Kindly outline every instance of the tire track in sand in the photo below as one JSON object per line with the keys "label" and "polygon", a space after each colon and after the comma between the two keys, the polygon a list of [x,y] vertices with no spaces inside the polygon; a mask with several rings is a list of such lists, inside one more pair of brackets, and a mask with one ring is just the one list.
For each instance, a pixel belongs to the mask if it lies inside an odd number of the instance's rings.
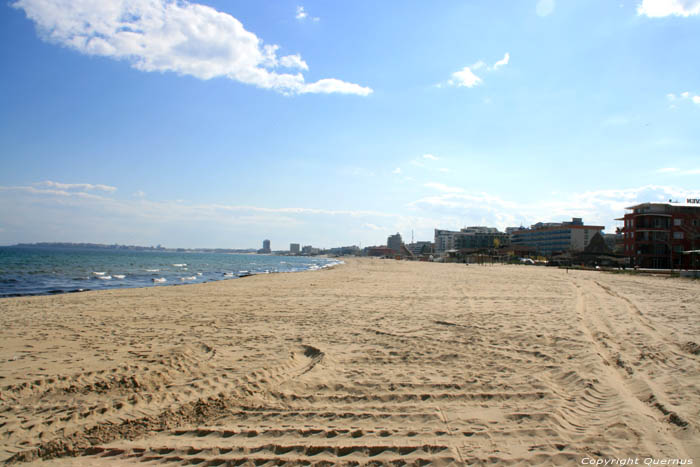
{"label": "tire track in sand", "polygon": [[[303,345],[290,352],[289,357],[280,364],[257,370],[246,375],[230,378],[218,371],[211,377],[201,365],[195,367],[199,371],[181,374],[178,379],[169,382],[166,392],[156,385],[151,392],[140,393],[142,386],[138,384],[125,387],[118,385],[96,394],[86,388],[82,389],[71,382],[71,393],[90,393],[91,401],[98,400],[95,404],[86,406],[84,399],[62,400],[65,405],[39,406],[36,410],[49,413],[49,420],[59,420],[59,429],[51,432],[47,429],[39,434],[40,445],[33,445],[26,441],[36,435],[37,426],[25,426],[20,423],[9,426],[4,423],[2,437],[14,442],[21,449],[7,460],[13,462],[80,454],[102,443],[121,438],[128,439],[168,429],[193,420],[204,420],[229,413],[230,409],[248,404],[260,405],[264,394],[268,387],[302,375],[310,371],[324,358],[324,354],[315,347]],[[36,394],[16,395],[19,415],[31,410],[31,402],[26,397],[36,398]],[[96,379],[102,378],[101,372],[89,376],[79,375],[71,379],[93,387]],[[49,392],[65,393],[65,387],[52,387]],[[113,417],[107,417],[110,403],[116,409]],[[176,356],[176,360],[192,360],[191,356],[186,357]],[[115,402],[110,402],[117,393],[122,397]],[[148,401],[144,410],[139,402],[143,400]],[[201,361],[208,360],[209,356],[203,355]],[[2,415],[7,416],[10,406]],[[130,365],[129,370],[139,369]]]}
{"label": "tire track in sand", "polygon": [[[697,443],[691,440],[697,430],[677,414],[666,409],[664,403],[666,396],[649,376],[654,368],[661,374],[667,375],[680,368],[669,356],[679,354],[667,344],[652,322],[646,319],[632,302],[596,281],[588,279],[575,279],[576,309],[581,328],[592,344],[595,354],[582,363],[584,370],[594,382],[590,387],[605,395],[602,401],[595,401],[589,397],[582,400],[583,404],[565,409],[570,413],[588,420],[596,420],[599,429],[616,432],[620,437],[637,438],[640,446],[667,452],[669,456],[692,455],[697,454]],[[606,414],[599,411],[600,402],[617,407]],[[659,357],[640,363],[636,361],[638,357],[653,353]]]}

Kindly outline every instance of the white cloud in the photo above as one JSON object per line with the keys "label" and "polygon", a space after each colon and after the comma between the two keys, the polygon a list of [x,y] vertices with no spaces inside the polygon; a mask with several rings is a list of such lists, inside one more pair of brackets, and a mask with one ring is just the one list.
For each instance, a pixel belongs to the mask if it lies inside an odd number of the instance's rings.
{"label": "white cloud", "polygon": [[[507,51],[503,58],[499,60],[492,66],[487,65],[484,61],[480,60],[473,64],[465,67],[462,70],[452,73],[451,77],[447,82],[448,85],[455,86],[459,86],[472,88],[482,83],[483,81],[481,77],[477,76],[474,72],[474,70],[483,70],[489,72],[496,71],[500,68],[508,64],[510,59],[510,55]],[[443,87],[442,82],[436,86],[442,88]]]}
{"label": "white cloud", "polygon": [[467,87],[471,88],[478,85],[482,83],[482,79],[476,75],[472,72],[469,66],[465,66],[462,70],[452,73],[452,79],[448,80],[448,84],[455,86]]}
{"label": "white cloud", "polygon": [[449,193],[461,193],[465,191],[462,188],[456,187],[451,187],[441,183],[431,182],[424,184],[425,187],[432,188],[442,192]]}
{"label": "white cloud", "polygon": [[374,91],[368,87],[363,87],[357,84],[346,82],[331,78],[326,79],[322,79],[314,83],[304,85],[298,92],[303,93],[322,93],[327,94],[331,93],[352,94],[367,96]]}
{"label": "white cloud", "polygon": [[309,70],[308,66],[304,60],[303,60],[299,54],[285,56],[280,59],[280,65],[284,67],[291,68],[298,68],[304,70]]}
{"label": "white cloud", "polygon": [[392,174],[401,174],[402,171],[400,167],[398,167],[392,171]]}
{"label": "white cloud", "polygon": [[488,68],[487,64],[484,61],[480,60],[475,63],[476,64],[471,65],[470,69],[478,70],[483,68],[486,67]]}
{"label": "white cloud", "polygon": [[[667,93],[667,99],[673,103],[679,99],[684,100],[690,100],[694,103],[700,105],[700,95],[691,95],[692,92],[686,91],[681,93],[677,96],[672,93]],[[671,106],[675,109],[675,104]]]}
{"label": "white cloud", "polygon": [[681,16],[686,17],[700,14],[700,0],[642,0],[641,4],[638,5],[637,10],[638,15],[645,15],[654,18],[670,16]]}
{"label": "white cloud", "polygon": [[493,69],[496,70],[499,68],[508,64],[510,59],[510,56],[508,52],[506,52],[503,59],[502,59],[498,61],[494,64]]}
{"label": "white cloud", "polygon": [[434,160],[438,160],[439,158],[431,154],[424,154],[422,157],[425,159]]}
{"label": "white cloud", "polygon": [[459,225],[445,228],[455,228],[467,225],[490,225],[503,229],[508,226],[529,225],[539,222],[557,222],[569,220],[573,217],[583,217],[585,224],[606,226],[606,232],[614,231],[615,219],[625,214],[625,208],[638,203],[700,197],[700,191],[666,186],[647,185],[635,188],[599,190],[577,193],[557,193],[551,198],[527,202],[505,200],[499,197],[486,193],[466,193],[446,192],[440,195],[424,197],[409,204],[416,212],[426,211],[441,219],[454,219]]}
{"label": "white cloud", "polygon": [[133,68],[147,72],[173,72],[202,79],[221,77],[286,94],[335,92],[366,96],[373,91],[369,88],[331,78],[307,84],[302,73],[281,73],[274,70],[279,66],[308,70],[308,67],[298,54],[278,57],[279,45],[267,45],[253,33],[249,31],[234,17],[211,7],[182,0],[81,0],[17,0],[11,5],[22,10],[35,24],[45,40],[70,48],[87,55],[97,55],[130,62]]}
{"label": "white cloud", "polygon": [[56,198],[77,198],[99,200],[104,200],[108,198],[83,191],[74,191],[74,187],[69,186],[67,189],[60,189],[48,188],[44,189],[33,186],[16,186],[10,187],[0,186],[0,191],[9,192],[19,192],[33,195],[50,196]]}
{"label": "white cloud", "polygon": [[[99,196],[89,193],[28,186],[0,186],[0,219],[5,230],[0,237],[0,244],[40,241],[86,241],[102,243],[161,244],[188,247],[214,246],[219,247],[247,247],[258,245],[262,238],[270,238],[271,232],[278,232],[271,239],[279,245],[301,238],[307,244],[318,246],[334,246],[353,243],[376,244],[385,240],[365,224],[395,231],[403,225],[425,225],[427,221],[413,222],[391,210],[386,212],[357,209],[321,209],[305,207],[271,207],[210,203],[193,203],[186,200],[157,201],[129,196],[123,199]],[[279,225],[285,225],[284,236],[289,238],[275,240],[275,236],[280,234]]]}
{"label": "white cloud", "polygon": [[69,184],[51,181],[45,181],[37,183],[37,185],[50,187],[52,188],[56,188],[60,190],[99,190],[109,192],[113,192],[117,190],[116,187],[100,184],[91,184],[85,183]]}
{"label": "white cloud", "polygon": [[297,6],[296,11],[296,19],[300,21],[303,21],[307,19],[311,19],[312,21],[317,22],[321,19],[317,17],[309,17],[308,13],[303,6]]}
{"label": "white cloud", "polygon": [[555,5],[555,0],[539,0],[536,5],[536,14],[542,17],[550,15],[554,11]]}
{"label": "white cloud", "polygon": [[[503,229],[508,226],[528,225],[541,221],[562,221],[581,216],[588,225],[605,225],[608,232],[615,230],[615,219],[623,215],[626,207],[637,203],[673,199],[700,198],[698,188],[688,190],[676,187],[647,185],[639,187],[572,193],[557,193],[539,200],[504,199],[484,192],[442,191],[407,204],[408,216],[394,208],[383,211],[340,209],[320,209],[304,207],[273,207],[168,201],[152,201],[143,197],[122,199],[90,193],[32,186],[0,186],[0,217],[4,231],[0,233],[0,244],[40,241],[87,241],[105,243],[158,244],[187,247],[248,247],[258,245],[262,238],[270,238],[270,232],[279,232],[279,225],[284,224],[285,239],[272,236],[273,244],[283,245],[299,239],[316,246],[333,246],[361,242],[365,245],[384,243],[380,229],[392,232],[408,232],[414,228],[418,239],[430,239],[434,228],[458,228],[468,225],[488,225]],[[429,188],[446,187],[439,183]]]}

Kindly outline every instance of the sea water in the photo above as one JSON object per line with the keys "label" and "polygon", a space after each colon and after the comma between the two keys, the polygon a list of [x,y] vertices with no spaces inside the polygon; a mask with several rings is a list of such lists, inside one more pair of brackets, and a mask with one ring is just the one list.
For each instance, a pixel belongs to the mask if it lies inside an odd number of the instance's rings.
{"label": "sea water", "polygon": [[0,297],[51,294],[103,289],[159,286],[198,283],[216,280],[238,279],[247,275],[320,269],[339,262],[329,258],[239,254],[180,252],[142,251],[108,249],[0,247]]}

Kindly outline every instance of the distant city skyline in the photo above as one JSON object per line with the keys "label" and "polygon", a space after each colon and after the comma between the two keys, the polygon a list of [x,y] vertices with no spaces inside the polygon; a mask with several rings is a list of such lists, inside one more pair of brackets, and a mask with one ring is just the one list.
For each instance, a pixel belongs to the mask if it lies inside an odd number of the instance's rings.
{"label": "distant city skyline", "polygon": [[296,243],[322,248],[350,245],[381,245],[397,231],[405,239],[432,240],[434,229],[456,230],[468,226],[507,227],[565,221],[577,216],[612,233],[629,205],[700,197],[700,65],[695,58],[700,47],[700,0],[568,1],[516,0],[503,9],[490,2],[445,1],[438,6],[420,1],[340,4],[319,1],[259,3],[255,2],[141,0],[118,2],[51,0],[12,0],[0,6],[0,230],[0,245],[37,242],[90,242],[194,248],[259,248],[264,238],[281,247]]}

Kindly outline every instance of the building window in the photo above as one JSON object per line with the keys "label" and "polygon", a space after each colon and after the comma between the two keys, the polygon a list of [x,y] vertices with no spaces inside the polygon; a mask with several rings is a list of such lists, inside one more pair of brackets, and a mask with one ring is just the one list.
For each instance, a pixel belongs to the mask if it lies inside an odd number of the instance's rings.
{"label": "building window", "polygon": [[678,218],[677,218],[675,219],[674,220],[674,226],[678,226],[682,225],[682,219]]}
{"label": "building window", "polygon": [[676,239],[683,239],[684,237],[684,233],[682,232],[674,232],[673,234],[673,238]]}

